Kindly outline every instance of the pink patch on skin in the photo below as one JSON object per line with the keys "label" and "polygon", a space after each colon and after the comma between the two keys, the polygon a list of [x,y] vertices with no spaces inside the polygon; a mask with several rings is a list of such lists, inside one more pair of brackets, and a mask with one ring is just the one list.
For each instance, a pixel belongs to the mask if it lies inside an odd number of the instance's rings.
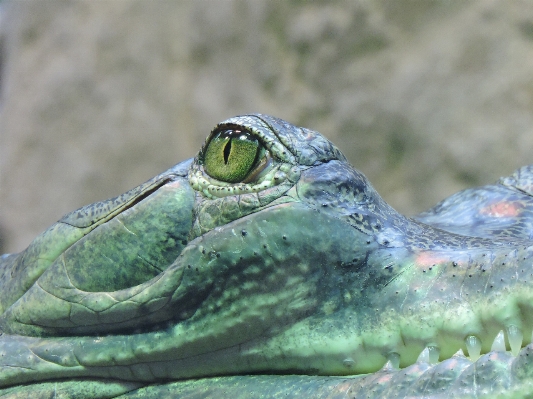
{"label": "pink patch on skin", "polygon": [[415,261],[416,265],[422,267],[430,267],[437,264],[448,262],[452,259],[445,257],[441,254],[435,252],[427,251],[425,252],[421,252],[416,254]]}
{"label": "pink patch on skin", "polygon": [[493,203],[485,207],[480,210],[480,214],[495,217],[501,218],[508,217],[515,217],[520,214],[522,209],[522,205],[515,202],[511,202],[502,201]]}

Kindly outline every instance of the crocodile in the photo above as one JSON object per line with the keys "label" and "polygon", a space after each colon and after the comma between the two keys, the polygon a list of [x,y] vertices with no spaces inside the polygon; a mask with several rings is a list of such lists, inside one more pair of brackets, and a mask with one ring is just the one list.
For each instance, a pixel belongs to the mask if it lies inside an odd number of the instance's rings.
{"label": "crocodile", "polygon": [[533,397],[533,345],[533,290],[529,280],[533,275],[533,165],[524,167],[493,184],[461,191],[415,217],[404,217],[384,201],[363,174],[351,166],[338,148],[318,133],[261,113],[230,118],[215,127],[196,157],[180,163],[139,186],[115,198],[85,206],[62,217],[21,252],[0,257],[0,398],[248,398],[252,397],[359,398],[454,398]]}

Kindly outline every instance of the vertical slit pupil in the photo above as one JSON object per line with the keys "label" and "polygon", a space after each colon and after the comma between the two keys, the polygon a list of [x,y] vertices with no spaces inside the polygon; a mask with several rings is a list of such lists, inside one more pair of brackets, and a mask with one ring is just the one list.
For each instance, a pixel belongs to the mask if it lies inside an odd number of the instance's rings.
{"label": "vertical slit pupil", "polygon": [[230,138],[224,148],[223,154],[224,156],[224,163],[227,165],[229,158],[231,150],[231,145],[232,139]]}

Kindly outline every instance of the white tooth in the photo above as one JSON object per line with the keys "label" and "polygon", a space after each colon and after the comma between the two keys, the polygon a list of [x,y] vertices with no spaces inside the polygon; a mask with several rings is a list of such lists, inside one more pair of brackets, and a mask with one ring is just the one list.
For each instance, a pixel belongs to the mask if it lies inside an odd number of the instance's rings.
{"label": "white tooth", "polygon": [[400,360],[400,356],[398,353],[394,352],[390,352],[387,357],[388,361],[387,360],[387,364],[390,364],[391,367],[394,368],[398,369],[399,368]]}
{"label": "white tooth", "polygon": [[418,358],[417,359],[417,363],[429,363],[429,350],[427,346],[420,354]]}
{"label": "white tooth", "polygon": [[466,358],[462,349],[460,349],[451,357],[455,357]]}
{"label": "white tooth", "polygon": [[381,371],[393,371],[395,368],[392,364],[390,360],[388,360],[381,369]]}
{"label": "white tooth", "polygon": [[507,329],[507,331],[508,339],[512,354],[515,356],[517,356],[521,348],[523,339],[523,335],[521,331],[516,326],[512,325],[510,325]]}
{"label": "white tooth", "polygon": [[429,363],[434,364],[438,363],[439,357],[440,352],[438,347],[434,346],[428,346],[427,348],[429,352]]}
{"label": "white tooth", "polygon": [[465,342],[468,353],[471,360],[475,362],[480,356],[481,348],[481,342],[476,336],[472,335],[471,335],[467,337],[466,336]]}
{"label": "white tooth", "polygon": [[491,347],[491,351],[495,351],[502,352],[506,351],[504,336],[503,331],[500,331],[496,337],[495,338],[493,343]]}

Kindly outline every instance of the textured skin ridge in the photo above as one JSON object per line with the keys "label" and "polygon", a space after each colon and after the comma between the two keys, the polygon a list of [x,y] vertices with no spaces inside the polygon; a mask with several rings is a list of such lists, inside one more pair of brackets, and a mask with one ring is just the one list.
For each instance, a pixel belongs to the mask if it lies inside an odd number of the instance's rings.
{"label": "textured skin ridge", "polygon": [[[434,365],[420,362],[403,369],[388,367],[370,375],[351,377],[336,377],[289,375],[279,376],[269,375],[218,377],[165,384],[139,388],[139,384],[114,382],[102,380],[92,382],[86,390],[81,393],[75,380],[59,385],[52,383],[41,383],[23,390],[7,389],[0,392],[5,399],[25,398],[29,393],[36,399],[49,398],[52,393],[58,394],[62,397],[91,398],[98,389],[105,389],[119,396],[98,396],[102,397],[117,397],[122,399],[181,398],[185,399],[220,398],[246,399],[252,397],[286,398],[371,399],[387,398],[392,399],[417,399],[430,398],[434,399],[515,398],[532,398],[533,383],[531,373],[533,358],[533,345],[527,345],[515,358],[508,352],[492,352],[482,356],[475,363],[460,354]],[[126,393],[120,395],[120,390]]]}
{"label": "textured skin ridge", "polygon": [[354,169],[335,146],[318,133],[266,115],[232,117],[218,126],[247,130],[261,144],[264,158],[248,180],[232,184],[214,179],[204,171],[204,153],[210,142],[209,137],[196,159],[185,161],[121,196],[75,210],[35,239],[25,252],[0,257],[0,398],[247,398],[251,397],[316,398],[462,398],[533,397],[533,347],[530,343],[533,327],[533,245],[533,166],[526,166],[496,183],[458,193],[412,219],[399,214],[381,198],[363,174]]}
{"label": "textured skin ridge", "polygon": [[364,399],[377,399],[381,398],[400,399],[415,399],[430,398],[434,399],[465,398],[528,398],[533,396],[533,382],[531,378],[531,369],[533,361],[533,345],[527,345],[515,358],[508,352],[491,352],[482,356],[475,363],[461,354],[436,364],[420,362],[403,369],[385,367],[374,374],[349,378],[314,376],[246,376],[224,377],[171,384],[164,387],[147,387],[120,397],[123,398],[153,398],[162,397],[164,389],[171,389],[178,397],[192,399],[205,397],[207,391],[210,397],[230,397],[236,399],[243,399],[251,397],[295,398]]}
{"label": "textured skin ridge", "polygon": [[[349,379],[321,378],[322,387],[317,382],[317,389],[309,392],[311,398],[316,393],[328,386],[326,390],[330,392],[329,398],[380,398],[403,399],[410,398],[414,399],[430,397],[434,399],[456,398],[503,397],[515,398],[530,397],[533,383],[527,370],[531,365],[532,345],[523,349],[517,357],[513,357],[507,352],[492,352],[479,358],[475,363],[463,356],[455,356],[436,365],[420,362],[403,369],[385,368],[371,375]],[[249,393],[253,395],[266,393],[251,387]],[[291,391],[287,390],[275,393],[281,397]],[[307,377],[307,383],[310,384],[311,377]],[[275,392],[270,391],[269,395]],[[474,380],[475,384],[470,383]]]}

